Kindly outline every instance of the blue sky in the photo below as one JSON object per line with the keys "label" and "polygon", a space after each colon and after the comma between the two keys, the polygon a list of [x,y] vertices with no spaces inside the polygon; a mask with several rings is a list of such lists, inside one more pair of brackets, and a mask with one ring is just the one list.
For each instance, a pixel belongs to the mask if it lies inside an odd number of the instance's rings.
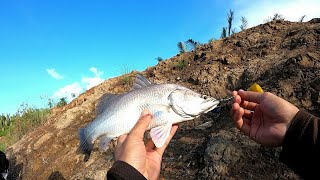
{"label": "blue sky", "polygon": [[48,98],[58,99],[65,96],[71,101],[71,93],[77,95],[108,78],[120,75],[127,71],[136,70],[140,71],[157,64],[156,57],[169,58],[177,54],[177,43],[191,38],[205,44],[210,38],[220,38],[221,28],[227,24],[226,15],[230,8],[235,10],[235,25],[238,30],[240,16],[244,16],[248,19],[250,27],[263,23],[263,20],[275,13],[281,13],[287,20],[296,21],[303,15],[307,15],[306,20],[316,17],[320,17],[317,7],[320,7],[319,1],[312,0],[308,1],[295,0],[273,1],[225,0],[175,0],[147,1],[143,0],[131,1],[112,0],[106,1],[98,0],[92,1],[68,0],[70,1],[9,0],[0,2],[0,113],[14,113],[22,102],[32,106],[41,107],[47,105]]}

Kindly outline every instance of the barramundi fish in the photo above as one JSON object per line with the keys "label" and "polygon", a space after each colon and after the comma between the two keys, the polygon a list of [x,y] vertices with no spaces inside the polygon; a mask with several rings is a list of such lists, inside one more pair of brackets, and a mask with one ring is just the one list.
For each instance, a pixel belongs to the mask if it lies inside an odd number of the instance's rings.
{"label": "barramundi fish", "polygon": [[202,114],[206,113],[218,106],[220,101],[212,97],[200,94],[188,88],[175,84],[154,84],[140,74],[138,74],[133,85],[133,88],[127,93],[115,95],[116,94],[107,94],[101,97],[96,109],[96,118],[85,127],[79,130],[80,146],[80,150],[89,157],[93,148],[94,142],[99,138],[100,140],[99,149],[103,151],[107,151],[110,141],[122,135],[130,132],[138,120],[140,115],[143,110],[148,110],[153,114],[153,119],[148,128],[150,131],[150,136],[156,147],[160,147],[163,146],[170,133],[172,125],[181,122],[191,120],[198,117]]}

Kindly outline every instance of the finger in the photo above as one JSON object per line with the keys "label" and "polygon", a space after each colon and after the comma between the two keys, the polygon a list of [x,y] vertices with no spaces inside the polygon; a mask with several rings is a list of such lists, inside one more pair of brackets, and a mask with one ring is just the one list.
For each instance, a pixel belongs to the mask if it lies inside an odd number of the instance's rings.
{"label": "finger", "polygon": [[154,150],[155,146],[154,141],[153,143],[152,139],[148,139],[147,143],[146,144],[146,150],[149,151]]}
{"label": "finger", "polygon": [[127,138],[127,134],[126,134],[119,136],[117,142],[117,148],[121,148],[122,146],[122,145],[126,139]]}
{"label": "finger", "polygon": [[238,93],[237,91],[233,91],[232,94],[233,97],[235,97],[239,94]]}
{"label": "finger", "polygon": [[243,113],[241,109],[240,108],[239,104],[235,103],[233,106],[233,111],[234,109],[233,116],[233,120],[237,128],[239,129],[241,128],[243,123],[242,121],[242,117]]}
{"label": "finger", "polygon": [[252,110],[253,112],[255,108],[257,104],[257,103],[246,101],[242,101],[240,104],[240,106],[244,108],[245,109]]}
{"label": "finger", "polygon": [[234,103],[233,102],[232,107],[230,111],[230,115],[233,117],[235,113],[240,107],[238,103]]}
{"label": "finger", "polygon": [[244,133],[244,134],[249,135],[250,129],[249,123],[248,121],[243,119],[244,111],[244,109],[240,107],[234,114],[233,118],[234,120],[234,122],[237,128]]}
{"label": "finger", "polygon": [[249,120],[251,120],[253,113],[253,111],[245,109],[244,108],[244,113],[243,117]]}
{"label": "finger", "polygon": [[242,101],[240,96],[238,95],[237,94],[234,98],[234,103],[236,103],[240,104],[241,102]]}
{"label": "finger", "polygon": [[117,160],[119,159],[119,155],[122,154],[123,148],[122,150],[122,146],[125,141],[127,137],[127,134],[126,134],[119,136],[117,142],[117,144],[115,148],[115,153],[114,153],[116,161]]}
{"label": "finger", "polygon": [[233,103],[232,105],[232,109],[234,112],[238,110],[240,107],[239,103]]}
{"label": "finger", "polygon": [[135,137],[141,139],[143,139],[144,135],[144,133],[149,125],[151,121],[152,117],[151,113],[149,111],[145,110],[141,113],[141,115],[139,119],[131,131],[130,130],[129,136],[131,137]]}
{"label": "finger", "polygon": [[170,134],[165,143],[162,147],[158,148],[156,148],[156,150],[159,154],[162,158],[162,156],[165,150],[172,138],[176,132],[178,128],[178,125],[177,124],[173,124],[171,129]]}
{"label": "finger", "polygon": [[260,103],[262,99],[263,95],[263,93],[248,91],[239,90],[238,93],[242,99],[243,100],[256,103]]}

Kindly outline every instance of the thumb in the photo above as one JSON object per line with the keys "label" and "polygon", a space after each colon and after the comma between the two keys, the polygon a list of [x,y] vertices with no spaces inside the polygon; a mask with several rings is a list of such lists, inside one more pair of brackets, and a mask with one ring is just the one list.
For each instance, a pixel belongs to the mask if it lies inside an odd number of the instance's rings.
{"label": "thumb", "polygon": [[135,137],[141,139],[143,139],[144,133],[149,125],[151,121],[152,117],[151,112],[147,110],[144,110],[141,114],[141,115],[139,119],[133,128],[130,132],[129,134],[131,137]]}

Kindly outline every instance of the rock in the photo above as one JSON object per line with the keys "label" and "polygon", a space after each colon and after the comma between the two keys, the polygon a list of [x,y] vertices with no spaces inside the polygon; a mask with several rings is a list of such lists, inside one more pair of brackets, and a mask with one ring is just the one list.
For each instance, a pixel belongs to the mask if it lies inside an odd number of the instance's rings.
{"label": "rock", "polygon": [[241,150],[237,149],[237,147],[233,145],[232,139],[236,137],[235,136],[227,131],[221,130],[216,134],[212,136],[208,144],[207,149],[206,149],[204,158],[207,168],[209,172],[207,172],[209,177],[215,176],[220,177],[221,177],[225,176],[229,174],[229,170],[228,167],[233,165],[237,163],[239,161],[241,154]]}
{"label": "rock", "polygon": [[[286,166],[281,164],[278,160],[279,156],[278,150],[262,147],[258,144],[251,141],[247,137],[243,135],[236,129],[232,128],[227,131],[225,130],[221,130],[217,133],[212,135],[210,140],[205,151],[204,159],[205,161],[205,168],[201,172],[204,179],[244,179],[238,177],[249,177],[253,179],[270,179],[265,176],[271,177],[275,177],[284,178],[284,174],[291,174],[292,175],[291,171]],[[267,165],[269,169],[270,167],[276,166],[277,171],[269,171],[267,176],[265,173],[265,169]],[[261,168],[261,162],[263,162],[268,158],[270,164],[268,165],[264,164]],[[241,174],[236,174],[233,172],[240,172]],[[299,179],[296,175],[292,177]],[[251,168],[248,168],[250,163]],[[275,159],[271,161],[270,159]]]}
{"label": "rock", "polygon": [[320,18],[314,18],[309,21],[307,22],[312,23],[320,23]]}

